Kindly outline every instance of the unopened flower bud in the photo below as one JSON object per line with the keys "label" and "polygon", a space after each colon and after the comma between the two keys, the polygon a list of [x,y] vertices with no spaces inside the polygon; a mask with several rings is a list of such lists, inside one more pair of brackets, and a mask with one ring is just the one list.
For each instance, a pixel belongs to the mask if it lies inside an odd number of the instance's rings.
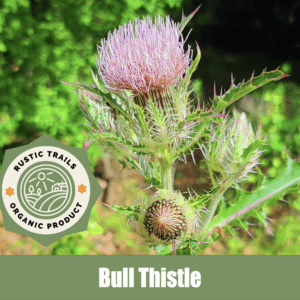
{"label": "unopened flower bud", "polygon": [[[220,181],[227,180],[231,178],[237,173],[240,166],[244,159],[242,156],[245,149],[253,142],[262,137],[260,129],[255,133],[245,113],[239,113],[235,111],[233,117],[227,117],[223,119],[222,124],[214,124],[210,125],[211,134],[207,143],[203,147],[205,158],[209,168],[220,175],[219,177]],[[258,162],[261,152],[256,149],[253,153],[249,163],[245,166],[244,170],[236,181],[242,181],[248,176],[249,172],[253,172],[254,167]]]}
{"label": "unopened flower bud", "polygon": [[180,192],[164,190],[160,190],[154,195],[149,197],[147,201],[140,207],[140,217],[138,218],[140,222],[139,230],[140,234],[144,235],[146,239],[152,243],[156,240],[169,242],[183,238],[189,237],[197,233],[200,226],[199,209],[192,208],[189,202],[183,198]]}

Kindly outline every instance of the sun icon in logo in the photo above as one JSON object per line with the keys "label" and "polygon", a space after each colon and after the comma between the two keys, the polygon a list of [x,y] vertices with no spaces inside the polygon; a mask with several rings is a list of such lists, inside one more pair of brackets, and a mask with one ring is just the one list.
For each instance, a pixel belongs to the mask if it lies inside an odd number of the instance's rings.
{"label": "sun icon in logo", "polygon": [[33,183],[29,186],[29,192],[32,193],[34,192],[35,188],[37,188],[37,193],[39,194],[43,193],[42,192],[41,188],[43,188],[44,192],[47,192],[49,189],[49,181],[51,186],[55,183],[55,181],[46,176],[48,176],[54,173],[52,172],[45,173],[43,172],[39,172],[36,177],[35,177],[30,180],[29,179],[29,183]]}

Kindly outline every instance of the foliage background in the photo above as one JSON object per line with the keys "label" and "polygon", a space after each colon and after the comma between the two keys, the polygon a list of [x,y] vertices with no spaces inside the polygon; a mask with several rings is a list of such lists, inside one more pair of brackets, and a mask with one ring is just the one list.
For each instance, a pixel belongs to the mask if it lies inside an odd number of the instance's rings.
{"label": "foliage background", "polygon": [[[91,83],[90,68],[95,70],[94,59],[97,44],[111,30],[137,17],[169,14],[175,20],[180,22],[182,9],[187,15],[202,3],[201,8],[184,31],[185,36],[193,28],[187,42],[194,50],[197,40],[202,52],[202,59],[194,76],[193,87],[202,100],[208,103],[213,94],[213,85],[215,80],[218,88],[229,88],[231,71],[238,84],[243,78],[248,79],[255,69],[257,75],[266,67],[271,70],[280,66],[283,71],[291,75],[288,79],[264,87],[238,103],[238,109],[246,112],[255,126],[260,122],[268,136],[268,146],[262,160],[262,171],[276,177],[283,165],[285,150],[296,160],[300,161],[299,149],[300,143],[300,54],[300,37],[289,35],[299,29],[300,1],[270,1],[270,5],[261,5],[261,1],[217,0],[213,1],[157,0],[142,1],[138,0],[113,1],[109,0],[2,0],[0,6],[0,164],[6,149],[26,144],[46,133],[68,145],[82,148],[85,137],[82,126],[85,122],[78,106],[76,97],[60,80],[71,82],[74,78]],[[126,220],[103,208],[99,200],[90,219],[88,231],[65,237],[47,248],[43,248],[28,238],[5,232],[0,218],[0,254],[150,254],[149,250],[139,243],[134,242],[137,238],[130,226],[126,228]],[[239,232],[241,242],[233,238],[224,237],[213,246],[206,249],[205,254],[300,254],[300,200],[297,193],[287,195],[284,200],[268,206],[266,210],[271,219],[270,224],[274,237],[259,226],[253,226],[252,233],[256,239],[251,238],[243,232]],[[205,169],[200,162],[196,167],[189,162],[188,166],[178,166],[176,185],[185,191],[189,186],[199,192],[203,187],[207,187]],[[88,151],[91,166],[97,177],[101,176],[98,166],[103,158],[100,148],[92,145]],[[134,177],[120,183],[127,188],[128,200],[136,195]],[[102,240],[109,239],[114,252],[110,252],[102,245],[108,245]],[[256,176],[249,179],[249,184],[255,185]],[[201,170],[195,173],[192,169]]]}

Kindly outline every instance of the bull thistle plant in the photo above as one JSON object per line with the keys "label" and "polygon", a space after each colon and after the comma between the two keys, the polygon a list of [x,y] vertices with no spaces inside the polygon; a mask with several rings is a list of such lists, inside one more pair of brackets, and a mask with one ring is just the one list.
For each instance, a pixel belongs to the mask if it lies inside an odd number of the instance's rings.
{"label": "bull thistle plant", "polygon": [[[139,233],[144,236],[145,242],[160,254],[196,254],[224,234],[235,234],[235,227],[239,226],[248,232],[247,217],[256,217],[267,227],[267,220],[261,207],[269,200],[281,195],[300,179],[300,167],[289,158],[282,175],[275,179],[265,178],[258,168],[260,154],[262,153],[265,139],[261,129],[254,130],[244,113],[225,114],[225,109],[243,96],[270,82],[279,80],[288,76],[278,69],[268,72],[264,71],[255,78],[253,73],[249,81],[235,85],[232,78],[229,90],[218,95],[214,88],[214,96],[209,107],[201,107],[199,103],[195,105],[190,96],[193,91],[190,87],[192,74],[197,68],[200,58],[200,49],[197,44],[195,59],[190,46],[185,47],[186,38],[182,33],[186,25],[197,10],[187,17],[183,16],[181,23],[176,23],[168,17],[157,16],[154,21],[149,17],[135,20],[116,29],[100,42],[96,59],[97,75],[92,70],[93,84],[89,85],[80,83],[68,84],[76,87],[79,98],[80,107],[87,120],[90,131],[84,145],[86,150],[96,140],[104,151],[114,157],[124,166],[139,170],[148,185],[156,188],[155,194],[134,200],[130,206],[126,207],[110,205],[112,209],[128,216]],[[212,185],[212,189],[201,194],[191,193],[187,198],[173,188],[175,162],[179,160],[186,161],[187,154],[193,157],[196,147],[202,151]],[[250,193],[242,189],[243,183],[251,172],[257,172],[259,177],[256,189]]]}

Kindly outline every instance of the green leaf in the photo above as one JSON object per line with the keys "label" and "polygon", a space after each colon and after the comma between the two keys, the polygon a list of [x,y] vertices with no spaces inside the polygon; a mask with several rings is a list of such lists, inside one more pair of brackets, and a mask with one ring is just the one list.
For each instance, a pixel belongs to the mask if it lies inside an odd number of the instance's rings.
{"label": "green leaf", "polygon": [[277,69],[276,70],[268,72],[263,71],[259,76],[253,77],[254,73],[251,77],[246,83],[242,82],[236,87],[232,81],[230,89],[224,95],[216,96],[213,100],[214,113],[219,113],[226,107],[230,105],[242,97],[263,86],[273,81],[277,81],[283,78],[288,77],[288,75]]}
{"label": "green leaf", "polygon": [[196,69],[199,63],[201,56],[201,52],[199,47],[197,43],[197,55],[195,59],[192,63],[185,76],[181,82],[177,93],[176,99],[179,99],[185,103],[186,102],[185,99],[182,99],[182,96],[179,95],[185,95],[185,97],[186,99],[188,95],[186,92],[188,87],[190,83],[190,80],[192,75]]}
{"label": "green leaf", "polygon": [[137,219],[139,208],[135,206],[130,206],[126,207],[114,205],[106,205],[113,210],[118,212],[129,217],[130,218]]}
{"label": "green leaf", "polygon": [[282,171],[281,175],[275,178],[269,178],[265,180],[262,184],[260,188],[251,193],[246,192],[244,191],[241,195],[239,200],[232,206],[227,209],[223,209],[212,221],[208,227],[210,231],[215,227],[222,227],[228,224],[233,220],[238,217],[246,213],[250,210],[254,208],[259,207],[265,204],[266,202],[279,196],[295,185],[300,181],[300,164],[297,163],[290,158],[288,158],[286,168]]}
{"label": "green leaf", "polygon": [[111,92],[107,92],[104,87],[99,82],[98,78],[94,75],[93,76],[94,80],[96,81],[95,85],[91,85],[81,84],[77,82],[75,84],[62,82],[64,83],[75,87],[80,91],[86,95],[89,99],[96,103],[101,103],[99,102],[103,101],[113,108],[119,113],[125,117],[128,121],[132,122],[132,119],[129,110],[128,100],[121,96],[121,95]]}
{"label": "green leaf", "polygon": [[145,137],[146,141],[148,139],[150,139],[150,134],[149,127],[145,120],[147,120],[146,119],[145,115],[143,111],[138,105],[134,105],[135,110],[137,114],[137,117],[139,122],[140,128],[141,126],[142,133]]}
{"label": "green leaf", "polygon": [[248,147],[243,150],[242,158],[245,160],[249,157],[251,157],[256,149],[258,149],[261,145],[262,147],[262,145],[264,141],[262,139],[258,139],[258,140],[253,141]]}
{"label": "green leaf", "polygon": [[216,188],[202,195],[198,195],[196,198],[192,198],[188,199],[189,203],[191,207],[196,208],[205,207],[206,203],[211,200],[212,200],[213,195],[219,190],[219,187]]}

